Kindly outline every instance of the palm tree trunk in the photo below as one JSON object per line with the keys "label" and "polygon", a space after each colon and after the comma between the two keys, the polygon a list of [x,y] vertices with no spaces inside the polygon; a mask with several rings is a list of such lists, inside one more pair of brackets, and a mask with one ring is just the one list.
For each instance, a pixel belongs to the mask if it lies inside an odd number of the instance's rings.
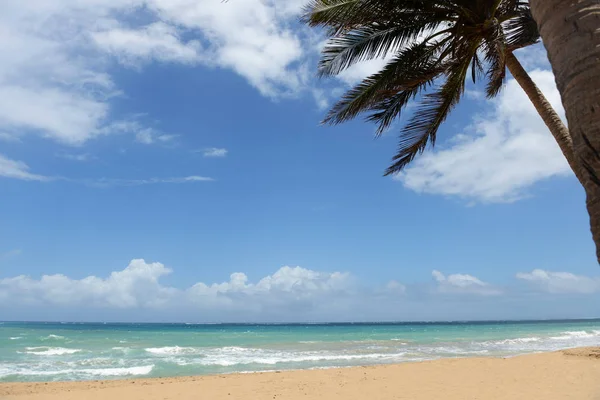
{"label": "palm tree trunk", "polygon": [[565,110],[573,145],[573,151],[581,172],[586,195],[587,208],[590,216],[591,229],[596,247],[597,259],[600,264],[600,0],[530,0],[530,5],[533,16],[537,23],[552,67]]}
{"label": "palm tree trunk", "polygon": [[569,165],[579,180],[583,184],[582,175],[579,171],[579,166],[575,159],[572,140],[569,131],[552,106],[512,52],[508,52],[506,56],[506,65],[514,78],[524,91],[532,103],[558,144]]}

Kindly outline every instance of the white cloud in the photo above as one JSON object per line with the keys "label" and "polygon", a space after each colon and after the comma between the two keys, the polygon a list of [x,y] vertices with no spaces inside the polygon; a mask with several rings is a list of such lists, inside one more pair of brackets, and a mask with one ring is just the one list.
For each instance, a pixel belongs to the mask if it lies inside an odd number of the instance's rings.
{"label": "white cloud", "polygon": [[0,154],[0,177],[31,181],[48,181],[52,178],[45,176],[39,175],[29,172],[29,166],[21,161],[17,161],[9,159]]}
{"label": "white cloud", "polygon": [[228,153],[228,150],[224,148],[216,148],[212,147],[214,148],[208,148],[201,150],[202,153],[204,157],[213,158],[219,158],[226,157]]}
{"label": "white cloud", "polygon": [[[34,174],[30,172],[28,165],[22,162],[9,159],[0,154],[0,177],[31,181],[50,181],[54,180],[98,187],[127,186],[136,186],[156,184],[178,184],[204,182],[210,182],[214,180],[213,178],[196,175],[181,177],[158,178],[156,177],[144,179],[110,179],[106,178],[96,179],[72,179],[65,177],[52,177]],[[66,154],[66,158],[82,161],[88,159],[83,155],[75,156]]]}
{"label": "white cloud", "polygon": [[135,136],[136,141],[143,144],[150,144],[154,143],[154,136],[151,129],[150,130],[149,128],[138,131]]}
{"label": "white cloud", "polygon": [[121,63],[135,66],[141,62],[155,60],[166,62],[177,62],[185,64],[195,64],[200,61],[202,51],[200,42],[193,40],[183,43],[176,28],[161,22],[156,22],[135,30],[118,27],[108,31],[96,32],[91,35],[95,43],[105,51],[117,57]]}
{"label": "white cloud", "polygon": [[386,286],[385,287],[385,291],[391,293],[401,294],[405,294],[407,290],[407,287],[399,282],[395,280],[391,280],[393,281],[388,282]]}
{"label": "white cloud", "polygon": [[[157,20],[143,27],[127,27],[125,20],[91,34],[99,48],[116,56],[121,63],[130,64],[153,60],[229,68],[245,78],[264,95],[276,97],[301,91],[306,78],[306,72],[300,62],[303,54],[302,44],[298,34],[289,27],[294,22],[300,10],[295,1],[282,7],[273,0],[249,0],[237,3],[227,2],[180,0],[138,0],[137,5],[144,4]],[[186,41],[182,39],[183,34],[194,39]],[[119,11],[128,11],[128,8],[122,7]]]}
{"label": "white cloud", "polygon": [[487,295],[498,295],[503,292],[496,288],[491,285],[471,275],[465,274],[454,274],[446,276],[438,270],[432,271],[432,275],[437,284],[437,290],[442,293],[468,294]]}
{"label": "white cloud", "polygon": [[[74,52],[83,42],[82,27],[90,27],[95,25],[88,18],[90,13],[82,9],[65,16],[63,11],[71,5],[64,1],[48,2],[25,1],[21,2],[2,2],[0,6],[0,128],[6,133],[16,137],[32,132],[71,145],[79,145],[97,135],[97,129],[109,114],[106,99],[116,93],[111,79],[101,68],[102,63],[92,54],[81,55]],[[94,17],[100,17],[99,13],[94,13]]]}
{"label": "white cloud", "polygon": [[27,87],[12,85],[0,85],[0,126],[18,136],[22,130],[33,130],[39,132],[42,136],[50,138],[68,145],[79,145],[98,135],[97,129],[108,113],[108,105],[81,93],[58,88]]}
{"label": "white cloud", "polygon": [[[449,196],[457,196],[471,201],[490,202],[508,202],[518,200],[527,194],[527,188],[535,183],[551,177],[560,176],[570,176],[572,173],[558,146],[523,91],[514,80],[510,80],[501,95],[492,104],[495,109],[490,115],[475,117],[469,133],[459,135],[444,148],[424,153],[402,173],[395,177],[407,188],[420,193],[439,194]],[[553,74],[549,71],[535,70],[531,75],[557,111],[564,117],[559,94],[555,87]]]}
{"label": "white cloud", "polygon": [[587,294],[600,292],[600,277],[590,277],[578,275],[566,272],[553,272],[537,269],[529,273],[519,273],[515,276],[519,279],[529,282],[550,293],[576,293]]}
{"label": "white cloud", "polygon": [[250,309],[259,311],[272,306],[286,307],[292,304],[305,304],[321,297],[343,292],[351,286],[350,275],[343,273],[326,273],[313,271],[298,267],[283,267],[273,274],[263,278],[256,283],[250,283],[245,273],[233,273],[228,282],[210,284],[198,283],[186,289],[179,289],[163,285],[159,282],[160,278],[170,274],[172,270],[159,263],[148,263],[141,259],[135,259],[124,270],[111,273],[108,278],[100,278],[92,276],[77,280],[60,274],[43,276],[39,279],[23,276],[0,279],[0,300],[10,298],[14,304],[21,303],[32,305],[40,305],[73,306],[83,304],[94,307],[121,308],[159,308],[169,306],[187,306],[202,309],[217,307],[224,310],[234,305],[237,310]]}
{"label": "white cloud", "polygon": [[167,143],[172,142],[180,135],[170,134],[165,134],[156,129],[145,126],[140,122],[142,115],[137,115],[124,120],[118,120],[104,126],[99,131],[99,133],[104,135],[117,134],[132,134],[134,137],[136,142],[148,145],[158,143]]}
{"label": "white cloud", "polygon": [[132,260],[128,267],[121,271],[112,273],[109,277],[104,279],[92,276],[79,280],[72,279],[64,275],[43,275],[39,281],[23,275],[0,280],[0,299],[10,298],[13,305],[20,301],[29,304],[36,304],[66,306],[77,304],[87,304],[94,307],[132,308],[141,307],[155,307],[163,305],[177,290],[161,286],[158,281],[160,277],[170,274],[171,270],[159,263],[147,263],[142,260]]}
{"label": "white cloud", "polygon": [[195,305],[203,307],[221,307],[235,311],[246,310],[258,313],[265,312],[284,312],[297,306],[312,308],[319,306],[319,299],[330,298],[342,294],[351,287],[350,276],[346,273],[328,273],[318,272],[298,267],[281,267],[275,274],[263,278],[255,284],[248,282],[248,277],[242,272],[231,274],[229,282],[209,285],[202,283],[198,283],[186,291],[187,299]]}
{"label": "white cloud", "polygon": [[[211,283],[205,282],[189,283],[189,273],[183,286],[177,287],[167,284],[164,279],[173,271],[161,263],[133,259],[125,269],[110,273],[107,277],[91,276],[77,279],[61,274],[45,275],[39,278],[24,275],[0,278],[0,309],[5,316],[50,319],[88,320],[93,318],[133,320],[219,322],[363,321],[451,319],[530,318],[541,315],[562,318],[571,314],[562,314],[566,310],[578,310],[571,315],[584,316],[596,311],[592,305],[584,311],[579,307],[564,305],[568,298],[547,296],[528,296],[526,292],[510,291],[510,296],[494,296],[502,293],[499,289],[470,275],[456,274],[446,276],[438,271],[433,271],[437,289],[432,291],[419,284],[405,285],[395,280],[383,285],[363,285],[349,273],[316,271],[300,267],[284,267],[260,279],[252,280],[244,272],[235,272],[224,282]],[[600,291],[596,289],[579,292],[595,297]],[[539,314],[544,307],[557,312]]]}
{"label": "white cloud", "polygon": [[[112,128],[111,98],[121,94],[109,73],[112,60],[138,68],[151,61],[228,68],[243,77],[264,95],[276,97],[296,94],[303,90],[308,76],[300,34],[292,29],[300,9],[298,0],[283,5],[272,0],[248,0],[240,2],[225,2],[205,0],[87,0],[84,5],[80,0],[64,0],[48,1],[30,0],[0,3],[0,128],[3,140],[15,139],[27,134],[35,134],[69,145],[80,145],[100,135],[118,132]],[[142,15],[147,22],[144,26],[135,25]]]}
{"label": "white cloud", "polygon": [[385,58],[368,60],[353,65],[336,76],[336,78],[341,80],[346,84],[350,86],[354,85],[358,83],[369,76],[378,72],[391,60],[392,56],[390,56]]}

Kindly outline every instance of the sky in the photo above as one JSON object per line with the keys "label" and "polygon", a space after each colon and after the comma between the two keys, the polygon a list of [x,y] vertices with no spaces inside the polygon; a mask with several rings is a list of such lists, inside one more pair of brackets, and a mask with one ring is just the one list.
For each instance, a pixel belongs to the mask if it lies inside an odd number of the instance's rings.
{"label": "sky", "polygon": [[[429,149],[397,177],[382,177],[395,150],[402,119],[381,139],[374,139],[375,126],[359,120],[335,127],[319,125],[328,108],[349,87],[385,65],[385,59],[357,64],[334,79],[318,80],[315,71],[324,36],[297,23],[304,1],[242,0],[27,0],[0,5],[0,320],[204,322],[266,322],[588,318],[600,316],[600,278],[582,190],[544,124],[512,78],[496,100],[486,100],[480,87],[469,85],[465,98],[442,127],[435,149]],[[516,54],[557,110],[564,115],[543,46],[537,45]]]}

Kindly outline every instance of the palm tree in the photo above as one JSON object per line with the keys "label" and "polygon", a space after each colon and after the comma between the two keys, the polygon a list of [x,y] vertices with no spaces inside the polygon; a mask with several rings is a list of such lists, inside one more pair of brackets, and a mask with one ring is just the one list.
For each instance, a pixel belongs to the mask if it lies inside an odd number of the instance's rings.
{"label": "palm tree", "polygon": [[540,36],[526,1],[513,0],[314,0],[305,9],[304,21],[312,27],[325,27],[329,40],[323,51],[319,66],[319,76],[334,76],[357,62],[394,55],[390,62],[379,72],[369,77],[346,93],[325,118],[324,123],[337,124],[350,120],[362,113],[369,113],[368,120],[378,124],[377,135],[382,134],[401,113],[411,100],[420,98],[420,104],[413,116],[401,131],[399,147],[392,164],[386,171],[386,175],[398,173],[430,144],[434,145],[438,129],[464,93],[466,80],[470,78],[475,82],[483,77],[487,80],[486,94],[490,98],[498,94],[504,84],[507,68],[525,91],[556,140],[572,169],[579,179],[579,169],[575,161],[570,133],[549,103],[513,54],[515,50],[536,43]]}
{"label": "palm tree", "polygon": [[581,169],[582,181],[586,194],[586,200],[598,262],[600,262],[600,62],[600,2],[596,0],[530,0],[531,11],[537,23],[550,60],[565,111],[572,138],[574,155]]}

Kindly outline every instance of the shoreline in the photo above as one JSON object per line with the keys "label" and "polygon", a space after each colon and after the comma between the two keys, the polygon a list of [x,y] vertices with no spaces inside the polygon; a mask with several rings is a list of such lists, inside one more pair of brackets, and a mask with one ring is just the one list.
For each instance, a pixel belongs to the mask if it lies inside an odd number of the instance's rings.
{"label": "shoreline", "polygon": [[383,399],[436,399],[442,397],[452,400],[475,398],[488,399],[518,399],[543,398],[547,400],[568,398],[581,399],[600,399],[600,347],[585,347],[551,352],[502,357],[449,358],[393,364],[320,369],[225,374],[181,377],[135,378],[116,380],[75,381],[63,382],[26,382],[0,383],[0,399],[34,400],[119,399],[135,400],[140,399],[160,400],[205,398],[212,399],[273,399],[284,398],[294,400],[306,399],[349,400],[361,400],[368,396],[370,400]]}

